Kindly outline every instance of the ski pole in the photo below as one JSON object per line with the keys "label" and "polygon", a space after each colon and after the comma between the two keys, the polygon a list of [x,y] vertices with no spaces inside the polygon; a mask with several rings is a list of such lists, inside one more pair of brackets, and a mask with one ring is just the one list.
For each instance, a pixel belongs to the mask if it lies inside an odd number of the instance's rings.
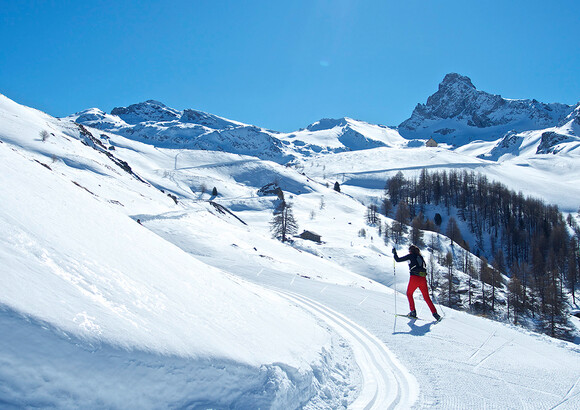
{"label": "ski pole", "polygon": [[438,297],[436,296],[434,290],[432,293],[434,303],[437,305],[438,305],[443,317],[445,317],[446,316],[444,310],[443,311],[443,307],[438,301]]}
{"label": "ski pole", "polygon": [[396,262],[393,256],[393,267],[394,285],[394,296],[395,300],[394,301],[394,305],[395,315],[397,315],[397,292],[396,273]]}

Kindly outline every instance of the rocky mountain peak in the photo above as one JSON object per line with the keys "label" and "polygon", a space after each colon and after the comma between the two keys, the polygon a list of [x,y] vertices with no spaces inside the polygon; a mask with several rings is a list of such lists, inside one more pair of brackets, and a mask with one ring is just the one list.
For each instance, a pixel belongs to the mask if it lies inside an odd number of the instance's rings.
{"label": "rocky mountain peak", "polygon": [[477,100],[484,96],[496,100],[501,97],[488,94],[477,90],[473,84],[470,78],[456,73],[451,73],[446,75],[444,79],[439,85],[438,91],[428,98],[426,106],[424,106],[424,111],[434,117],[443,118],[449,118],[467,114],[475,109],[477,105]]}
{"label": "rocky mountain peak", "polygon": [[495,140],[502,137],[506,132],[512,130],[521,131],[551,127],[555,126],[572,111],[572,107],[564,104],[544,104],[535,100],[513,99],[505,99],[500,96],[476,89],[470,78],[456,73],[449,73],[439,85],[438,91],[429,97],[426,104],[418,104],[409,119],[400,124],[399,131],[403,137],[413,139],[426,139],[433,138],[438,142],[443,142],[458,146],[468,143],[476,139],[489,140]]}
{"label": "rocky mountain peak", "polygon": [[445,92],[453,90],[476,90],[476,88],[469,77],[461,75],[457,73],[450,73],[445,76],[443,80],[439,85],[439,92]]}
{"label": "rocky mountain peak", "polygon": [[332,129],[336,127],[345,127],[348,123],[347,119],[343,117],[344,118],[335,119],[325,118],[318,121],[314,123],[309,125],[306,129],[309,131],[316,132],[314,131],[328,130]]}
{"label": "rocky mountain peak", "polygon": [[177,120],[182,114],[178,111],[168,107],[156,100],[148,100],[144,102],[130,105],[127,107],[116,107],[110,113],[119,117],[129,124],[137,124],[143,122],[163,122]]}

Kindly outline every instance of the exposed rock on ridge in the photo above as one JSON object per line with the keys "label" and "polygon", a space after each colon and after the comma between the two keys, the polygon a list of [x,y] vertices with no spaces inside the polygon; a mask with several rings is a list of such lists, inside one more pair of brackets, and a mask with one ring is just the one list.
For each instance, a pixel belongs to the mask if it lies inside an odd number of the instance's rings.
{"label": "exposed rock on ridge", "polygon": [[547,104],[533,100],[519,100],[505,99],[500,96],[477,90],[469,78],[455,73],[447,74],[439,86],[438,91],[429,97],[426,104],[418,104],[409,119],[400,124],[399,131],[404,138],[418,138],[425,139],[433,137],[437,142],[444,142],[459,146],[478,139],[491,141],[501,137],[510,130],[521,131],[546,128],[556,126],[572,112],[572,106],[557,103]]}
{"label": "exposed rock on ridge", "polygon": [[166,148],[184,148],[222,151],[246,155],[283,162],[288,160],[288,156],[284,152],[282,142],[273,137],[272,133],[257,127],[230,120],[204,112],[190,109],[180,111],[166,106],[162,103],[154,100],[149,100],[144,102],[123,107],[114,108],[109,115],[98,109],[89,109],[68,118],[82,124],[116,133],[131,139]]}

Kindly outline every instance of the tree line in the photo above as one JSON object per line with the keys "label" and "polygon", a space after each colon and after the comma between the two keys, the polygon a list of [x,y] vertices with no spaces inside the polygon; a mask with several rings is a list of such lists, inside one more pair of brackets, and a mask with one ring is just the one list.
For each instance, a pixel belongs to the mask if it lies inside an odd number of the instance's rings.
{"label": "tree line", "polygon": [[[575,294],[578,287],[580,259],[578,252],[578,238],[580,230],[572,217],[564,218],[557,206],[545,204],[542,200],[511,190],[499,182],[491,181],[484,175],[465,171],[441,171],[429,172],[423,169],[417,177],[407,178],[400,172],[386,181],[382,210],[385,215],[394,218],[390,234],[395,242],[402,241],[408,225],[410,228],[409,238],[413,243],[422,244],[423,230],[439,231],[443,220],[439,212],[432,220],[423,216],[427,206],[434,206],[447,211],[448,215],[456,214],[459,221],[452,216],[447,217],[445,233],[452,241],[480,258],[479,266],[471,266],[466,262],[463,267],[465,272],[478,277],[482,282],[483,309],[494,309],[496,287],[503,286],[502,274],[508,276],[507,291],[508,313],[515,322],[529,315],[545,332],[554,336],[563,336],[568,330],[568,302],[576,303]],[[473,245],[463,239],[460,225],[469,231],[474,239]],[[371,223],[378,207],[367,210],[367,222]],[[442,260],[452,274],[452,264],[446,254]],[[452,305],[452,282],[445,293]],[[492,294],[488,296],[486,305],[485,284],[490,285]]]}

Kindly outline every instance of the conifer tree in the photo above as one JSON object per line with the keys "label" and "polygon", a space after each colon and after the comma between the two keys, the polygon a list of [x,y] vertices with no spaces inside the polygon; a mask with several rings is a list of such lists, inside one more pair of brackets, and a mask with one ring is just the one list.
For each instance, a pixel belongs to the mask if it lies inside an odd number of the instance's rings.
{"label": "conifer tree", "polygon": [[371,226],[375,226],[380,223],[380,220],[378,214],[378,209],[377,205],[372,204],[367,207],[366,215],[365,220],[366,218],[366,223]]}
{"label": "conifer tree", "polygon": [[455,293],[454,290],[453,275],[453,271],[454,265],[453,256],[451,252],[447,252],[444,261],[444,266],[447,267],[447,273],[445,277],[446,283],[445,283],[447,302],[448,306],[454,306],[454,297]]}
{"label": "conifer tree", "polygon": [[543,314],[543,321],[544,329],[551,337],[566,337],[570,331],[570,327],[567,316],[567,310],[563,299],[559,290],[559,276],[552,268],[548,273],[549,279],[546,286],[544,303],[542,312]]}
{"label": "conifer tree", "polygon": [[405,197],[404,189],[406,182],[403,174],[400,170],[395,176],[387,180],[386,187],[385,185],[385,190],[389,197],[393,205],[398,205],[399,201]]}
{"label": "conifer tree", "polygon": [[393,205],[390,199],[389,199],[385,196],[383,199],[382,205],[383,207],[383,213],[386,217],[390,217],[393,209]]}
{"label": "conifer tree", "polygon": [[410,219],[411,217],[409,208],[407,202],[403,201],[398,205],[395,217],[395,220],[404,226],[409,225]]}
{"label": "conifer tree", "polygon": [[578,286],[579,275],[578,272],[580,264],[580,258],[578,248],[578,242],[575,236],[572,240],[571,245],[572,250],[569,258],[568,259],[568,264],[567,275],[566,279],[571,292],[572,300],[573,305],[576,305],[576,293]]}
{"label": "conifer tree", "polygon": [[388,244],[388,241],[392,234],[392,229],[391,224],[390,226],[388,222],[385,222],[383,232],[385,243]]}
{"label": "conifer tree", "polygon": [[497,289],[503,286],[502,272],[505,272],[504,256],[502,251],[500,248],[495,254],[490,275],[492,289],[491,302],[491,309],[493,313],[495,311],[496,293]]}
{"label": "conifer tree", "polygon": [[438,213],[436,213],[434,218],[434,222],[436,226],[440,227],[442,223],[442,216]]}
{"label": "conifer tree", "polygon": [[424,235],[423,231],[424,221],[424,217],[422,213],[420,213],[411,221],[411,242],[417,246],[422,247],[425,245],[423,239]]}
{"label": "conifer tree", "polygon": [[451,241],[461,245],[463,241],[463,238],[460,230],[456,220],[454,217],[450,217],[447,225],[446,234],[451,240]]}
{"label": "conifer tree", "polygon": [[474,264],[470,262],[468,265],[467,269],[468,279],[468,305],[471,310],[473,303],[474,299],[474,295],[473,288],[476,286],[471,282],[475,279],[477,279],[477,270]]}
{"label": "conifer tree", "polygon": [[294,217],[291,204],[285,201],[281,201],[274,213],[273,219],[270,223],[274,237],[280,239],[283,243],[287,240],[289,236],[296,234],[298,230],[298,225]]}
{"label": "conifer tree", "polygon": [[522,282],[520,278],[521,273],[521,269],[517,266],[512,268],[512,275],[509,280],[508,287],[508,320],[509,318],[510,307],[513,312],[514,323],[517,324],[520,316],[524,311],[524,294]]}
{"label": "conifer tree", "polygon": [[403,235],[406,231],[406,226],[408,225],[410,216],[408,208],[406,202],[402,202],[398,205],[394,221],[391,228],[392,235],[395,242],[397,244],[401,243]]}
{"label": "conifer tree", "polygon": [[488,266],[488,263],[485,257],[480,258],[479,275],[479,279],[481,284],[482,304],[482,309],[484,313],[487,311],[486,290],[486,283],[491,282],[490,275],[490,270]]}

